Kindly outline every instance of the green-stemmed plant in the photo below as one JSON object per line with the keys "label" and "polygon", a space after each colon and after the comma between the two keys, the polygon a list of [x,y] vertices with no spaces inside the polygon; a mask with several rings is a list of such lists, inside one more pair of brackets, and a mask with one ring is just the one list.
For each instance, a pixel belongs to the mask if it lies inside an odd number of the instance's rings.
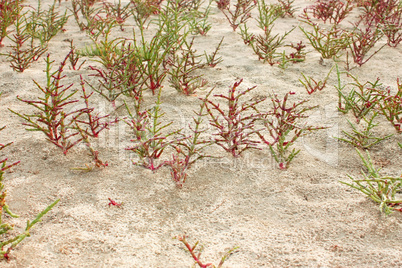
{"label": "green-stemmed plant", "polygon": [[63,15],[58,13],[55,9],[56,0],[55,0],[48,10],[42,10],[42,1],[38,1],[38,5],[37,9],[31,12],[27,19],[26,25],[27,29],[31,36],[40,41],[41,46],[46,46],[49,41],[63,29],[63,27],[68,20],[69,17],[66,10]]}
{"label": "green-stemmed plant", "polygon": [[79,65],[78,63],[81,57],[77,52],[77,50],[75,46],[73,44],[73,40],[68,40],[70,43],[70,49],[71,53],[68,58],[70,63],[70,68],[72,68],[74,70],[80,70],[83,65],[86,61],[87,60],[83,60]]}
{"label": "green-stemmed plant", "polygon": [[287,32],[282,35],[277,34],[273,35],[272,31],[273,31],[274,23],[278,18],[279,16],[276,12],[276,8],[272,5],[268,5],[263,1],[258,1],[258,7],[259,15],[257,20],[259,28],[264,32],[263,34],[255,35],[253,33],[249,33],[249,29],[245,22],[244,27],[240,27],[241,32],[240,34],[245,44],[250,45],[253,50],[260,60],[264,62],[268,62],[271,66],[278,62],[277,58],[279,57],[283,59],[283,55],[275,51],[282,46],[287,35],[291,33],[295,28]]}
{"label": "green-stemmed plant", "polygon": [[113,107],[115,107],[115,101],[120,95],[135,96],[141,91],[145,89],[145,81],[148,79],[143,70],[142,62],[140,53],[135,49],[133,44],[124,40],[116,39],[110,42],[101,42],[100,50],[98,55],[99,61],[103,66],[105,68],[90,66],[90,69],[96,71],[96,73],[91,75],[99,78],[97,86],[89,82],[88,84],[91,88],[112,103]]}
{"label": "green-stemmed plant", "polygon": [[400,84],[397,78],[397,91],[395,95],[391,95],[391,89],[384,90],[374,89],[372,94],[379,97],[378,105],[380,113],[386,117],[386,118],[393,126],[398,133],[402,133],[402,83]]}
{"label": "green-stemmed plant", "polygon": [[328,29],[323,28],[319,24],[309,21],[303,21],[312,27],[312,31],[309,31],[304,28],[300,26],[299,27],[315,50],[320,53],[322,58],[327,59],[334,58],[338,58],[341,51],[346,50],[350,43],[350,34],[344,30],[339,28],[335,24]]}
{"label": "green-stemmed plant", "polygon": [[171,175],[173,179],[178,187],[182,187],[185,182],[187,178],[187,170],[196,162],[207,157],[213,157],[205,153],[205,149],[210,146],[214,143],[214,141],[206,137],[207,128],[203,126],[204,118],[209,114],[205,112],[206,108],[206,101],[212,92],[211,90],[202,100],[199,111],[194,113],[197,115],[193,118],[193,126],[189,125],[190,133],[189,135],[184,137],[184,139],[180,141],[175,145],[176,152],[172,155],[172,159],[166,163],[171,169]]}
{"label": "green-stemmed plant", "polygon": [[[190,32],[195,35],[198,34],[205,36],[209,31],[212,27],[212,25],[208,20],[209,15],[211,10],[211,4],[214,2],[211,0],[209,0],[209,3],[207,7],[202,11],[199,10],[199,6],[195,9],[196,8],[191,9],[190,7],[186,16],[188,20],[188,23],[190,27]],[[189,3],[194,3],[198,2],[200,5],[202,2],[198,0],[199,1],[185,1]]]}
{"label": "green-stemmed plant", "polygon": [[205,58],[206,60],[206,64],[211,67],[215,67],[215,66],[223,61],[222,57],[218,57],[217,59],[217,53],[218,53],[224,39],[224,37],[223,36],[220,42],[213,53],[210,55],[209,55],[204,51]]}
{"label": "green-stemmed plant", "polygon": [[195,72],[205,66],[197,59],[203,55],[196,55],[196,50],[192,49],[194,39],[189,42],[184,42],[184,43],[179,52],[170,55],[166,62],[167,64],[170,85],[175,88],[179,92],[188,95],[194,94],[198,89],[202,89],[207,84],[206,80],[202,78],[202,75],[196,75]]}
{"label": "green-stemmed plant", "polygon": [[304,81],[303,82],[300,78],[299,80],[303,85],[306,88],[307,92],[309,95],[317,91],[320,91],[324,89],[331,73],[333,69],[336,66],[333,66],[330,70],[325,78],[321,81],[322,80],[317,81],[311,77],[309,76],[307,79],[306,76],[302,73],[301,73],[303,77]]}
{"label": "green-stemmed plant", "polygon": [[155,171],[166,164],[166,161],[161,160],[160,157],[166,148],[175,144],[184,138],[173,139],[173,137],[179,134],[181,130],[169,131],[166,132],[167,128],[173,123],[162,124],[161,120],[164,115],[160,108],[161,102],[161,89],[159,89],[157,101],[152,109],[142,110],[143,99],[141,93],[134,102],[134,112],[132,112],[126,102],[125,105],[129,116],[123,121],[130,127],[133,132],[133,139],[130,141],[135,144],[125,149],[137,154],[138,160],[133,161],[134,165],[142,166],[151,170]]}
{"label": "green-stemmed plant", "polygon": [[22,72],[28,68],[31,64],[39,59],[44,52],[45,54],[47,47],[42,45],[36,46],[34,43],[34,39],[31,35],[28,29],[25,16],[27,14],[19,12],[16,19],[15,24],[15,33],[13,33],[11,37],[8,36],[12,43],[11,47],[11,51],[6,55],[9,60],[11,64],[12,69],[18,72]]}
{"label": "green-stemmed plant", "polygon": [[[31,223],[28,219],[25,231],[17,235],[14,234],[12,235],[8,232],[14,229],[12,225],[4,221],[5,215],[7,214],[14,218],[20,217],[12,212],[11,211],[6,201],[7,193],[3,181],[5,172],[14,166],[21,162],[20,161],[9,164],[7,162],[7,158],[0,160],[0,259],[4,259],[8,260],[10,252],[21,242],[26,238],[30,236],[30,230],[35,224],[39,222],[41,218],[53,208],[59,201],[59,198],[40,213],[36,217]],[[0,151],[12,144],[11,142],[6,144],[0,144]],[[5,127],[0,127],[1,132]]]}
{"label": "green-stemmed plant", "polygon": [[361,171],[363,178],[361,179],[356,179],[350,175],[347,176],[353,181],[351,183],[341,182],[342,183],[358,190],[377,203],[379,203],[379,209],[387,215],[391,214],[394,211],[402,211],[400,207],[402,200],[397,198],[396,194],[402,190],[402,177],[381,176],[379,173],[380,169],[375,168],[372,162],[370,155],[367,150],[366,155],[366,159],[363,155],[357,148],[356,151],[361,159],[367,171]]}
{"label": "green-stemmed plant", "polygon": [[5,37],[9,34],[8,27],[14,24],[15,21],[18,17],[22,9],[21,5],[20,7],[21,0],[1,0],[0,3],[0,46],[1,48],[3,46],[2,42]]}
{"label": "green-stemmed plant", "polygon": [[160,27],[157,32],[149,42],[145,41],[145,36],[144,29],[140,26],[140,40],[137,39],[134,33],[134,49],[136,53],[136,56],[140,63],[138,66],[139,70],[144,77],[144,85],[153,92],[153,96],[161,88],[163,80],[164,80],[167,74],[167,70],[163,67],[166,61],[167,57],[173,48],[178,44],[177,42],[181,43],[181,39],[171,40],[171,36],[164,34],[164,22],[161,22]]}
{"label": "green-stemmed plant", "polygon": [[[339,98],[339,103],[338,110],[345,114],[351,111],[358,122],[370,112],[371,112],[379,101],[379,96],[373,93],[373,91],[381,85],[378,78],[375,82],[370,82],[368,81],[364,83],[359,82],[358,78],[349,73],[346,73],[355,81],[342,86],[341,87],[341,82],[339,69],[337,69],[338,83],[338,87],[337,87]],[[344,89],[347,85],[352,85],[353,87],[347,94]]]}
{"label": "green-stemmed plant", "polygon": [[347,132],[342,129],[342,133],[347,137],[342,138],[334,137],[337,139],[348,143],[355,147],[363,149],[368,149],[382,141],[392,136],[392,134],[385,137],[377,137],[372,133],[373,128],[379,125],[373,122],[377,116],[379,112],[374,112],[367,120],[364,116],[362,121],[359,122],[364,124],[362,126],[358,126],[347,120],[352,129],[352,132]]}

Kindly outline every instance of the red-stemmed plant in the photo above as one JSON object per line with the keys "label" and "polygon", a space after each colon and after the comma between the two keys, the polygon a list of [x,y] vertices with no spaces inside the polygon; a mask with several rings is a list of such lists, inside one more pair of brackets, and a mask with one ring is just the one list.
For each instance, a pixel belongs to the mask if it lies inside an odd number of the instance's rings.
{"label": "red-stemmed plant", "polygon": [[242,24],[246,22],[251,16],[250,12],[255,8],[256,1],[254,0],[235,0],[237,1],[235,5],[234,6],[234,11],[232,8],[231,10],[230,1],[223,0],[219,0],[218,2],[217,0],[218,7],[222,12],[225,16],[229,22],[234,32],[241,24]]}
{"label": "red-stemmed plant", "polygon": [[153,108],[145,110],[142,110],[142,106],[143,102],[142,93],[134,100],[134,112],[132,112],[126,102],[125,104],[128,116],[124,121],[131,129],[133,131],[134,137],[131,141],[135,144],[125,149],[131,151],[137,155],[139,159],[138,161],[134,160],[133,164],[147,168],[154,171],[165,165],[167,161],[160,160],[160,157],[166,148],[175,144],[183,138],[171,139],[174,136],[179,134],[181,130],[171,131],[166,133],[162,133],[173,123],[162,124],[161,119],[164,115],[162,112],[160,107],[161,103],[161,90],[159,90],[158,97],[156,102]]}
{"label": "red-stemmed plant", "polygon": [[224,254],[224,255],[221,259],[220,263],[216,266],[211,263],[203,263],[200,259],[201,255],[200,251],[197,255],[196,251],[196,247],[197,247],[199,243],[198,241],[192,246],[187,242],[186,237],[185,235],[181,236],[175,237],[186,246],[186,248],[189,252],[197,265],[201,268],[209,268],[207,267],[216,268],[221,268],[224,263],[231,254],[238,249],[238,247],[234,247]]}
{"label": "red-stemmed plant", "polygon": [[265,100],[267,98],[264,98],[250,102],[242,102],[240,99],[253,90],[255,86],[239,92],[238,89],[243,80],[242,78],[239,82],[236,82],[229,88],[227,96],[221,94],[213,96],[222,99],[227,102],[227,109],[222,109],[219,103],[214,102],[208,98],[203,100],[206,104],[206,110],[210,117],[210,124],[218,131],[214,134],[216,137],[214,142],[235,157],[240,156],[245,150],[257,148],[258,140],[253,139],[253,136],[259,131],[255,129],[255,122],[260,119],[261,115],[256,108],[257,104]]}
{"label": "red-stemmed plant", "polygon": [[207,96],[202,99],[202,103],[200,105],[200,109],[193,118],[194,126],[188,125],[191,133],[182,140],[174,145],[176,152],[172,155],[172,159],[166,163],[171,169],[171,174],[173,179],[178,187],[182,187],[186,180],[187,176],[187,170],[196,162],[204,158],[212,156],[205,153],[204,150],[208,147],[212,145],[214,141],[210,139],[205,137],[208,128],[206,127],[203,128],[204,118],[209,114],[205,112],[206,106],[206,101],[212,92],[211,90],[207,95]]}
{"label": "red-stemmed plant", "polygon": [[294,92],[290,92],[285,94],[284,98],[280,100],[277,94],[271,95],[272,110],[266,113],[262,118],[265,129],[268,133],[269,139],[264,135],[264,131],[259,131],[258,134],[264,144],[268,145],[271,153],[274,158],[279,164],[279,169],[287,169],[293,159],[300,151],[294,148],[290,151],[291,147],[293,147],[297,139],[305,135],[309,132],[316,130],[322,129],[325,127],[320,127],[308,126],[304,123],[299,123],[300,120],[308,117],[305,113],[313,109],[317,108],[317,106],[303,107],[307,100],[303,100],[296,103],[288,104],[288,99],[290,95],[294,95]]}
{"label": "red-stemmed plant", "polygon": [[22,124],[26,126],[28,131],[39,131],[45,134],[47,140],[59,147],[65,155],[71,148],[79,143],[88,136],[96,138],[101,131],[107,128],[112,122],[102,122],[107,116],[101,116],[92,113],[94,109],[89,107],[88,99],[92,94],[87,94],[84,87],[84,82],[81,76],[81,83],[85,108],[76,109],[66,112],[67,107],[73,104],[76,104],[80,101],[72,98],[78,92],[71,90],[73,83],[66,85],[63,84],[65,76],[63,72],[72,51],[70,51],[61,63],[56,71],[52,71],[52,64],[55,62],[50,60],[50,54],[45,58],[46,66],[46,86],[41,86],[38,82],[34,81],[35,84],[44,95],[36,100],[24,100],[17,96],[19,100],[34,107],[38,112],[31,114],[20,113],[9,110],[26,121]]}
{"label": "red-stemmed plant", "polygon": [[402,133],[402,83],[399,83],[399,79],[397,79],[397,91],[394,96],[391,93],[391,89],[389,88],[385,90],[373,89],[373,95],[379,96],[378,106],[379,112],[386,117],[387,120],[393,125],[395,129],[398,133]]}

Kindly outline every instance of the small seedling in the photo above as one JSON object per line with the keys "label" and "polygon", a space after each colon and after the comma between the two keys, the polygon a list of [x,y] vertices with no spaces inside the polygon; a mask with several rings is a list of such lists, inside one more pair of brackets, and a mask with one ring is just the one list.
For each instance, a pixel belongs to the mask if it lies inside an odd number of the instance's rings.
{"label": "small seedling", "polygon": [[304,50],[306,46],[307,45],[304,45],[302,41],[299,41],[295,46],[292,42],[290,45],[285,45],[285,47],[289,47],[297,51],[290,53],[287,57],[290,61],[294,63],[301,62],[305,61],[306,55],[307,54]]}
{"label": "small seedling", "polygon": [[308,94],[310,95],[315,92],[318,91],[320,91],[324,89],[329,78],[329,76],[335,66],[333,66],[330,70],[325,79],[321,81],[322,80],[317,81],[311,77],[309,76],[307,79],[306,76],[302,73],[301,73],[303,77],[304,81],[303,82],[300,78],[299,80],[303,85],[306,89]]}
{"label": "small seedling", "polygon": [[352,181],[352,183],[340,182],[358,190],[377,203],[379,203],[379,210],[387,215],[391,214],[394,211],[398,211],[402,212],[402,200],[396,198],[396,194],[401,191],[402,183],[402,177],[394,177],[388,176],[382,177],[379,173],[380,169],[375,168],[372,162],[370,155],[367,150],[366,155],[366,159],[363,155],[357,148],[355,152],[357,152],[367,170],[366,172],[360,171],[364,179],[356,179],[349,175],[348,176]]}
{"label": "small seedling", "polygon": [[111,206],[116,206],[114,207],[122,208],[123,203],[119,203],[115,201],[110,198],[108,198],[109,202],[108,206],[110,207]]}
{"label": "small seedling", "polygon": [[76,48],[73,44],[73,40],[68,40],[70,43],[70,51],[72,51],[68,58],[72,69],[75,70],[80,70],[83,65],[86,61],[87,60],[82,61],[79,65],[78,63],[80,59],[81,58],[79,54],[77,54]]}
{"label": "small seedling", "polygon": [[202,251],[202,246],[197,255],[196,251],[196,247],[197,247],[199,243],[198,241],[192,246],[187,242],[186,237],[184,234],[183,236],[174,237],[177,239],[185,245],[187,249],[190,253],[196,264],[201,268],[205,268],[209,267],[214,268],[221,268],[223,264],[231,254],[235,252],[238,248],[239,247],[234,247],[231,249],[226,253],[224,255],[221,259],[220,263],[216,266],[211,263],[208,263],[204,264],[200,259]]}
{"label": "small seedling", "polygon": [[222,57],[220,57],[216,58],[220,48],[224,39],[224,37],[223,36],[220,42],[213,53],[210,55],[208,55],[205,51],[204,53],[206,61],[206,64],[211,67],[215,67],[215,66],[223,61]]}

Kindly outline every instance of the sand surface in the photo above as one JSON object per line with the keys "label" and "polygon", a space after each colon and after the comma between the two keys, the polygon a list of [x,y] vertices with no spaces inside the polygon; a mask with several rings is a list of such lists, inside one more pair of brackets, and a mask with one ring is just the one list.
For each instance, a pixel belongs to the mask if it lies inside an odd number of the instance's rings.
{"label": "sand surface", "polygon": [[[40,60],[22,73],[16,73],[11,69],[5,56],[0,56],[0,106],[1,124],[8,127],[0,133],[0,143],[15,142],[1,153],[1,159],[8,157],[10,162],[21,161],[11,172],[6,172],[4,181],[11,209],[21,217],[17,219],[6,217],[5,221],[15,224],[15,234],[24,230],[27,219],[31,219],[58,197],[61,201],[31,230],[31,236],[12,251],[9,262],[1,261],[1,267],[191,267],[193,260],[182,243],[173,237],[186,234],[191,245],[198,241],[204,246],[202,261],[217,264],[224,253],[235,246],[240,247],[225,261],[225,267],[402,267],[402,215],[398,211],[387,217],[379,212],[378,205],[355,190],[338,181],[348,181],[347,174],[358,177],[362,164],[353,147],[335,140],[332,136],[342,136],[341,130],[350,130],[346,120],[353,116],[337,113],[336,73],[331,73],[325,90],[309,95],[299,81],[301,73],[322,80],[334,64],[331,59],[320,65],[320,55],[309,44],[306,49],[308,53],[305,62],[289,65],[286,70],[260,62],[251,49],[243,43],[238,31],[234,32],[214,3],[209,17],[213,27],[206,36],[196,36],[194,43],[199,53],[211,53],[222,38],[224,39],[219,55],[224,61],[214,68],[205,68],[200,72],[209,83],[208,90],[214,86],[216,94],[225,94],[231,85],[243,77],[242,89],[257,86],[246,98],[253,99],[263,97],[273,92],[281,96],[290,91],[296,92],[291,101],[310,100],[308,105],[319,105],[306,121],[311,125],[328,127],[297,140],[296,147],[301,151],[287,171],[280,170],[266,147],[248,151],[240,158],[234,159],[217,146],[209,147],[208,153],[222,158],[201,161],[189,170],[188,180],[180,190],[171,179],[169,169],[164,167],[154,173],[130,163],[134,157],[126,148],[131,145],[132,133],[123,120],[106,131],[93,143],[102,159],[109,162],[108,167],[87,172],[73,171],[72,167],[82,167],[91,160],[84,145],[73,147],[66,156],[40,133],[26,131],[22,120],[7,109],[32,114],[33,108],[15,99],[18,97],[33,100],[41,95],[32,80],[45,83],[44,60]],[[362,82],[380,80],[383,88],[389,87],[396,92],[396,78],[402,79],[402,47],[392,48],[386,46],[366,64],[350,71]],[[193,96],[180,95],[165,79],[162,97],[165,123],[173,120],[175,127],[186,128],[206,91],[199,91]],[[396,134],[370,150],[371,156],[384,175],[399,176],[401,171],[401,149],[396,145],[402,138],[384,118],[380,118],[379,125],[374,131],[378,135]],[[69,51],[68,38],[80,49],[91,43],[85,32],[81,32],[71,16],[63,31],[50,41],[48,51],[57,64]],[[301,24],[296,17],[313,1],[295,0],[296,18],[279,18],[273,31],[281,34]],[[81,70],[76,71],[66,68],[67,81],[79,90],[79,75],[96,84],[88,65],[100,66],[89,57]],[[123,109],[116,110],[103,98],[96,94],[92,100],[94,107],[103,114],[110,113],[112,117],[124,118],[128,113]],[[116,27],[112,36],[130,38],[134,23],[131,17],[124,27],[124,33]],[[285,40],[286,44],[308,41],[297,27]],[[360,13],[356,8],[345,22],[346,27]],[[123,203],[121,208],[108,206],[109,198]],[[58,6],[62,11],[71,6],[71,1],[62,1]],[[151,105],[155,99],[149,92],[145,92],[146,101]],[[10,41],[6,40],[0,52],[7,53]],[[266,101],[259,107],[268,111],[271,102]],[[252,19],[249,24],[253,31],[258,32]],[[352,82],[344,74],[343,83]],[[376,48],[387,41],[381,38]],[[340,69],[344,71],[345,63],[339,62]],[[117,101],[117,106],[122,104],[123,98]],[[45,0],[44,7],[53,1]],[[169,150],[163,157],[170,157]],[[34,1],[25,1],[35,6]]]}

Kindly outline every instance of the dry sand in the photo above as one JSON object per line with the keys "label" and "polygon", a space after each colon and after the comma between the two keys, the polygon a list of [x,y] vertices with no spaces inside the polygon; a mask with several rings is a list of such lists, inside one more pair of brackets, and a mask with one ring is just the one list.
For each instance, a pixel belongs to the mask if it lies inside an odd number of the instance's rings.
{"label": "dry sand", "polygon": [[[331,136],[340,136],[343,129],[349,129],[346,120],[351,117],[337,112],[336,74],[332,73],[325,89],[309,96],[299,81],[302,73],[321,80],[327,74],[334,61],[328,61],[325,67],[319,63],[320,56],[311,46],[307,47],[308,54],[305,62],[292,64],[285,70],[259,62],[256,55],[243,42],[238,32],[234,32],[215,4],[209,17],[213,27],[207,36],[195,36],[195,43],[199,52],[211,52],[223,36],[225,37],[220,53],[224,61],[216,67],[202,70],[204,76],[218,93],[225,93],[234,82],[244,78],[242,88],[257,86],[249,98],[257,98],[274,92],[282,96],[289,91],[294,91],[293,101],[309,98],[309,105],[320,105],[307,121],[311,124],[329,127],[298,140],[296,145],[301,151],[287,171],[280,171],[271,157],[267,147],[260,151],[249,151],[241,158],[234,160],[219,148],[212,147],[209,153],[223,158],[201,162],[190,170],[189,177],[182,190],[177,188],[171,178],[167,167],[154,173],[131,164],[129,151],[124,150],[130,143],[131,134],[127,126],[122,122],[103,133],[96,145],[103,159],[109,162],[108,168],[87,173],[70,170],[90,161],[84,146],[75,147],[65,156],[40,133],[26,131],[21,120],[6,109],[28,113],[34,110],[16,99],[17,95],[25,99],[33,99],[41,95],[31,79],[44,83],[44,63],[41,59],[23,73],[13,72],[4,56],[0,56],[1,126],[8,125],[0,134],[1,143],[13,141],[14,145],[1,152],[1,157],[22,162],[5,175],[5,184],[11,209],[21,217],[15,220],[8,217],[4,220],[15,224],[15,234],[22,231],[28,219],[32,219],[57,197],[62,200],[31,230],[31,235],[12,252],[10,260],[0,262],[1,267],[190,267],[193,263],[192,258],[175,236],[186,234],[191,244],[199,240],[204,247],[203,260],[217,264],[224,252],[237,245],[239,249],[224,263],[225,267],[402,267],[402,214],[397,212],[387,217],[379,212],[378,206],[360,193],[340,183],[348,180],[347,173],[357,177],[363,165],[351,145],[335,141]],[[393,48],[385,47],[366,64],[351,71],[363,82],[380,78],[384,88],[390,86],[395,92],[397,77],[401,78],[402,47]],[[375,132],[380,135],[396,134],[370,150],[374,163],[383,167],[382,174],[400,176],[401,151],[396,144],[402,140],[389,123],[383,120]],[[199,91],[196,96],[182,96],[165,81],[162,108],[167,114],[165,121],[174,120],[176,126],[186,127],[199,103],[198,98],[205,95],[207,91]],[[69,50],[69,43],[64,39],[73,39],[77,48],[82,48],[91,41],[76,25],[74,19],[70,18],[63,32],[50,41],[48,53],[59,63]],[[79,73],[91,82],[89,65],[97,64],[88,59],[81,71],[66,70],[67,79],[79,87]],[[123,118],[126,114],[123,109],[116,111],[103,98],[96,96],[93,101],[98,110]],[[281,18],[276,23],[275,32],[282,33],[300,24],[296,18]],[[297,27],[286,39],[286,43],[307,42],[302,32]],[[129,20],[124,32],[116,30],[114,35],[130,37],[133,21]],[[108,206],[108,198],[124,203],[122,208]],[[313,1],[297,1],[293,4],[301,10]],[[70,7],[71,1],[62,1],[60,9]],[[8,51],[9,41],[5,41],[6,47],[0,48],[1,53]],[[351,21],[359,12],[355,9],[350,16]],[[152,97],[148,92],[145,97],[152,103]],[[262,108],[270,107],[267,100]],[[381,40],[377,47],[381,46],[386,40]],[[351,82],[343,75],[344,82]]]}

